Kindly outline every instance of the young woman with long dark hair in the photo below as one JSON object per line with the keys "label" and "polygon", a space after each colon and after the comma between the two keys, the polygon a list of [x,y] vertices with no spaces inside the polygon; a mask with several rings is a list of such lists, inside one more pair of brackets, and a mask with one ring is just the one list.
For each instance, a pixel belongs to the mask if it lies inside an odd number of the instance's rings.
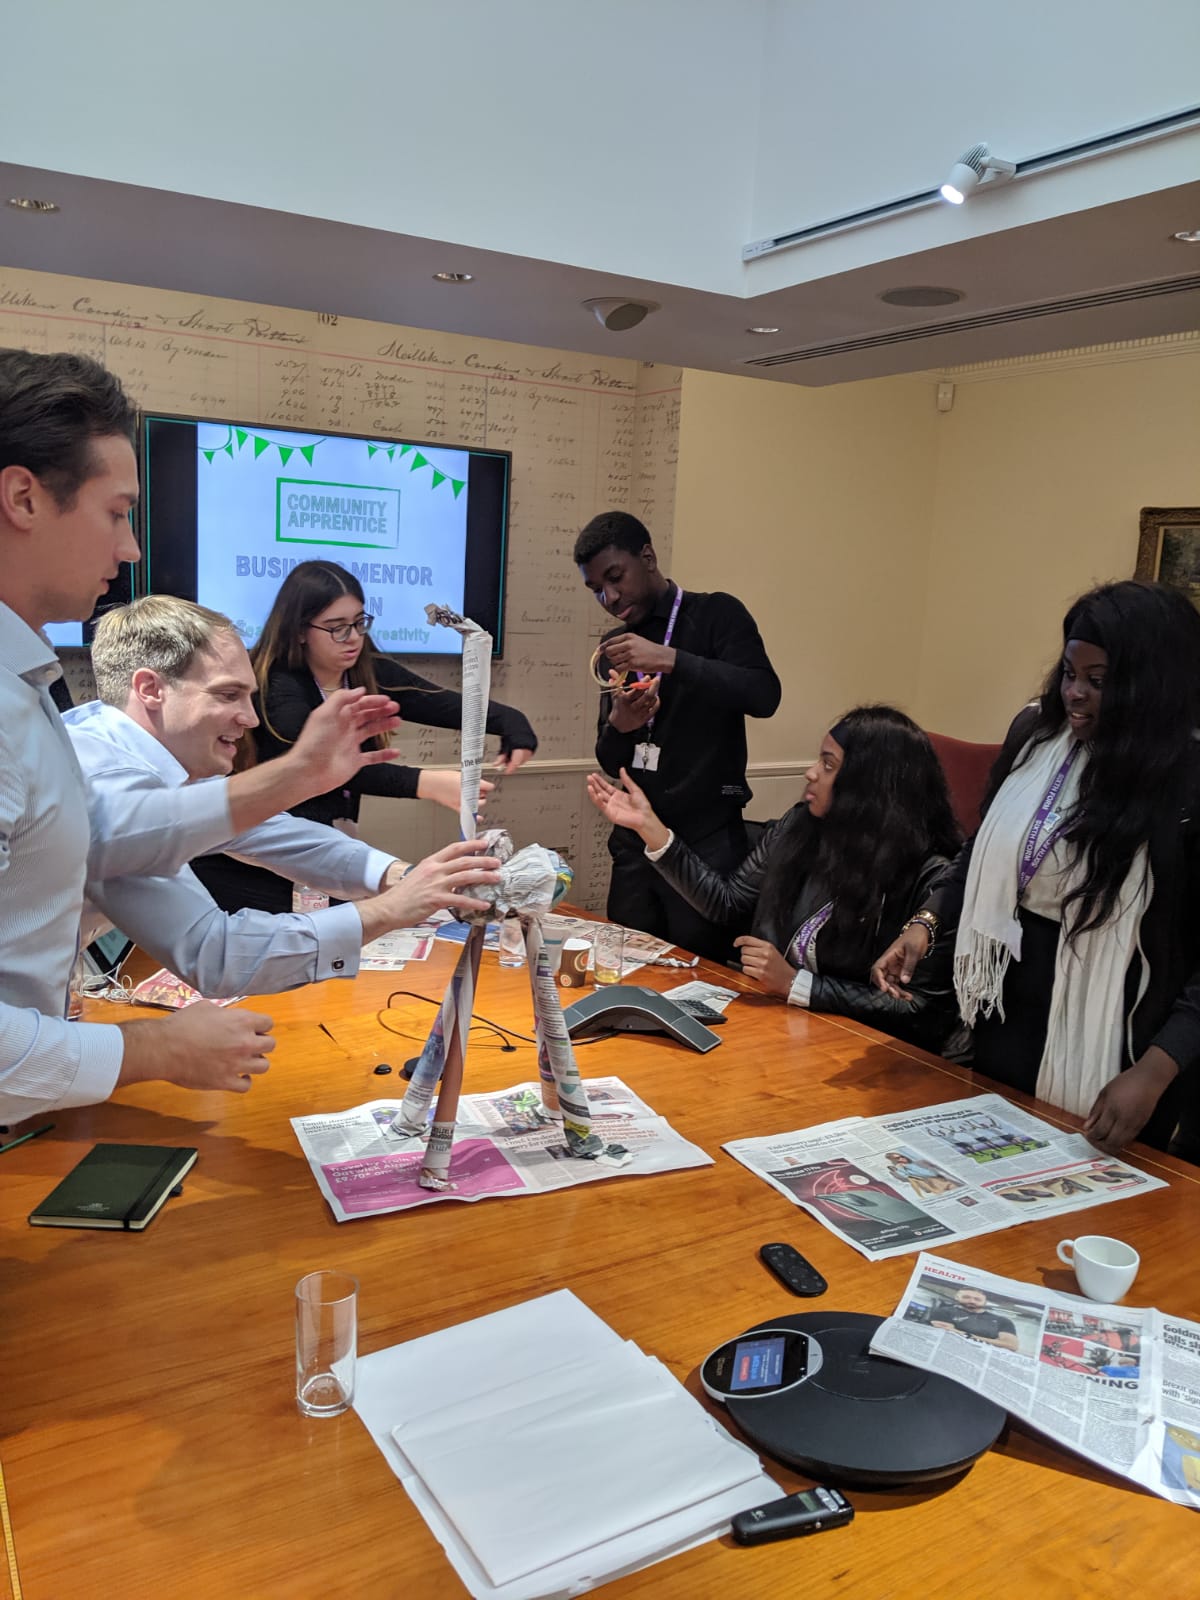
{"label": "young woman with long dark hair", "polygon": [[808,773],[802,801],[765,829],[748,857],[726,877],[707,865],[656,817],[643,793],[624,771],[620,788],[595,773],[587,781],[592,800],[614,824],[636,830],[658,872],[703,914],[717,922],[749,924],[753,932],[736,940],[744,973],[756,980],[762,991],[807,1008],[850,1016],[935,1051],[940,1049],[956,1022],[948,959],[931,958],[906,996],[884,994],[869,983],[870,964],[881,934],[899,930],[930,895],[961,843],[941,768],[927,736],[911,719],[891,706],[873,705],[850,710],[827,734]]}
{"label": "young woman with long dark hair", "polygon": [[1200,616],[1183,595],[1162,585],[1127,581],[1100,586],[1072,604],[1063,621],[1063,648],[1038,701],[1015,718],[992,774],[981,827],[917,926],[910,927],[881,957],[872,974],[884,993],[900,995],[923,957],[926,935],[943,916],[958,924],[954,982],[964,1019],[975,1028],[975,1066],[983,1073],[1084,1116],[1084,1133],[1099,1147],[1115,1151],[1135,1136],[1165,1148],[1185,1102],[1181,1078],[1200,1058]]}
{"label": "young woman with long dark hair", "polygon": [[[256,703],[260,721],[252,736],[251,760],[264,761],[284,754],[295,742],[307,719],[336,688],[363,686],[370,693],[385,693],[396,702],[406,723],[456,729],[462,725],[462,696],[440,687],[375,648],[369,630],[374,618],[366,613],[363,589],[352,572],[328,560],[300,562],[284,579],[251,657],[259,688]],[[458,812],[460,779],[457,772],[405,766],[395,761],[365,768],[344,787],[318,796],[295,808],[295,814],[335,826],[356,823],[361,795],[430,799]],[[193,862],[194,869],[222,908],[232,912],[245,906],[272,911],[291,909],[291,885],[274,874],[219,855]],[[486,731],[500,737],[499,771],[514,772],[536,750],[537,740],[527,719],[517,710],[494,701],[489,704]]]}

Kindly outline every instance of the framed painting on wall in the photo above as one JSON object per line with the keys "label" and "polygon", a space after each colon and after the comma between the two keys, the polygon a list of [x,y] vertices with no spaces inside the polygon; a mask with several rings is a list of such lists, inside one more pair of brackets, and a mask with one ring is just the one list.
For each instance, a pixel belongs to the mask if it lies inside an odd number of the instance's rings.
{"label": "framed painting on wall", "polygon": [[1142,508],[1140,515],[1140,532],[1135,577],[1160,581],[1183,592],[1200,610],[1200,507],[1170,508]]}

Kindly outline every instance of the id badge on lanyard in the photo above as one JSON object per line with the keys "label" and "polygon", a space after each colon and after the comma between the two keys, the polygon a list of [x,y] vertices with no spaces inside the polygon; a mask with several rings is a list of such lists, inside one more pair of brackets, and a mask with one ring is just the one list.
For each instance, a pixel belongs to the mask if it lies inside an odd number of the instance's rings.
{"label": "id badge on lanyard", "polygon": [[[652,716],[646,727],[646,738],[635,746],[632,764],[635,771],[657,772],[662,748],[653,741],[654,720]],[[670,645],[683,596],[683,590],[677,586],[663,642],[664,648]]]}

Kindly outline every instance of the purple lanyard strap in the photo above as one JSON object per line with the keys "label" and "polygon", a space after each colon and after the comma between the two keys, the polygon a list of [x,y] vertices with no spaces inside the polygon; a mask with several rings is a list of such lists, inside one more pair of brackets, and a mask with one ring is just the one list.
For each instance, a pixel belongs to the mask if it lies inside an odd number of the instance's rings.
{"label": "purple lanyard strap", "polygon": [[815,956],[817,937],[832,915],[834,902],[830,901],[815,912],[804,922],[796,934],[790,946],[789,954],[797,967],[815,973],[817,970]]}
{"label": "purple lanyard strap", "polygon": [[1040,805],[1027,834],[1019,866],[1018,883],[1018,900],[1022,897],[1053,846],[1062,828],[1063,818],[1055,807],[1082,745],[1076,741],[1058,769]]}
{"label": "purple lanyard strap", "polygon": [[[669,647],[671,642],[683,595],[682,589],[677,585],[663,642],[663,648]],[[645,744],[652,743],[655,718],[652,716],[646,725]]]}

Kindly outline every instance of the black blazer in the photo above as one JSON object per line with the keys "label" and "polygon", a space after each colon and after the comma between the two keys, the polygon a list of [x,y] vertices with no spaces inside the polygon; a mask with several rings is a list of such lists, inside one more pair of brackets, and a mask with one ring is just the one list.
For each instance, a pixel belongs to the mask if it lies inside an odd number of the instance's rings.
{"label": "black blazer", "polygon": [[[952,982],[954,926],[943,924],[932,954],[918,966],[911,985],[912,1001],[897,1000],[872,986],[869,975],[871,961],[898,936],[901,926],[928,898],[951,865],[945,857],[931,853],[911,880],[890,890],[882,902],[876,925],[863,947],[872,950],[860,970],[825,970],[813,975],[809,1009],[848,1016],[938,1053],[958,1020]],[[803,922],[832,896],[826,887],[807,876],[796,884],[785,913],[772,915],[763,905],[763,889],[791,848],[796,831],[814,826],[806,807],[798,804],[781,819],[767,825],[750,855],[726,878],[702,861],[678,836],[654,865],[662,876],[702,914],[721,924],[749,920],[752,932],[784,954]]]}

